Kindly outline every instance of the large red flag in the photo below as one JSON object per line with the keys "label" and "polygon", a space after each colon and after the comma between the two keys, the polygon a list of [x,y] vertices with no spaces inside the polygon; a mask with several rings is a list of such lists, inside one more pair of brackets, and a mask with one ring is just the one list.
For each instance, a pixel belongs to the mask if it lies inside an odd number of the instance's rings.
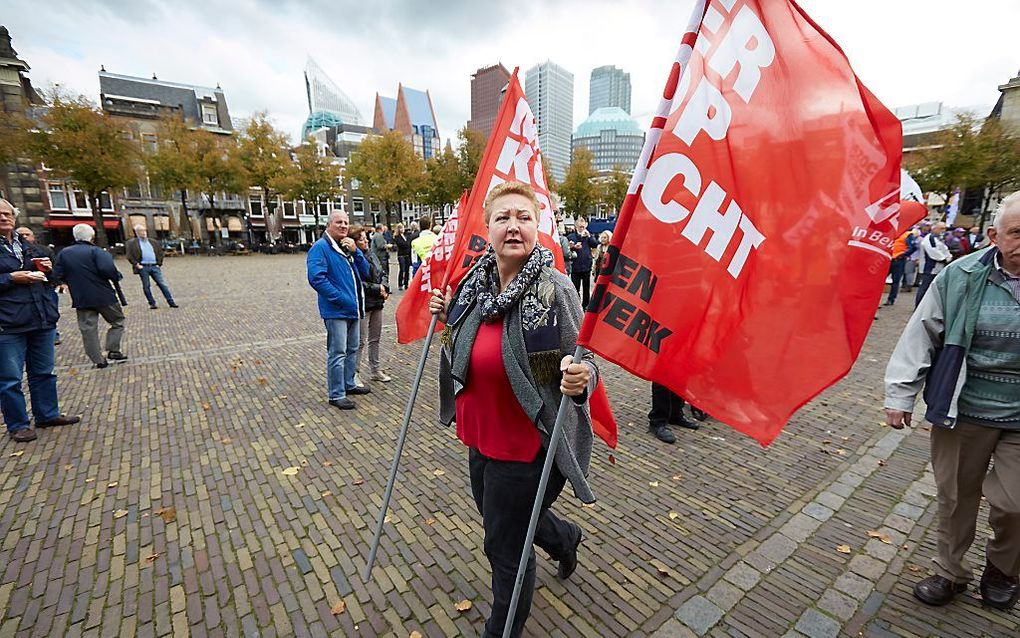
{"label": "large red flag", "polygon": [[687,30],[626,199],[581,330],[580,343],[640,376],[664,384],[697,406],[767,446],[799,407],[847,373],[859,352],[880,299],[894,237],[914,220],[899,219],[901,129],[897,118],[860,83],[840,48],[791,0],[700,0]]}
{"label": "large red flag", "polygon": [[[487,233],[484,221],[483,203],[490,190],[499,183],[515,180],[530,184],[539,202],[539,242],[553,252],[558,270],[564,271],[563,255],[559,247],[555,220],[545,179],[535,120],[519,82],[515,68],[507,88],[470,194],[465,194],[438,238],[429,257],[418,270],[396,311],[398,343],[409,343],[426,336],[430,319],[427,308],[430,291],[435,288],[456,287],[488,246]],[[590,401],[594,432],[613,448],[617,442],[617,427],[601,382]]]}

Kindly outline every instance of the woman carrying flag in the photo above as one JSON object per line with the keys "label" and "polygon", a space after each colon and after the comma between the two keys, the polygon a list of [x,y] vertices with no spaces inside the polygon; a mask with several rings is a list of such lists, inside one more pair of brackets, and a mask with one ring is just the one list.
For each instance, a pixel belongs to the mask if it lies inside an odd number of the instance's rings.
{"label": "woman carrying flag", "polygon": [[[559,518],[549,509],[568,480],[576,497],[586,504],[596,500],[586,480],[594,440],[587,401],[597,384],[598,370],[590,353],[578,365],[571,362],[582,313],[578,297],[569,279],[553,267],[553,255],[538,243],[539,203],[531,186],[510,180],[493,188],[485,199],[484,212],[490,246],[455,291],[433,290],[429,310],[447,324],[440,366],[440,422],[456,422],[457,436],[467,447],[472,492],[483,522],[485,551],[492,570],[493,605],[483,636],[502,636],[547,448],[562,394],[572,397],[535,534],[535,543],[559,563],[558,577],[566,580],[575,570],[582,533],[580,526]],[[535,582],[535,557],[531,551],[511,635],[520,636],[530,611]]]}

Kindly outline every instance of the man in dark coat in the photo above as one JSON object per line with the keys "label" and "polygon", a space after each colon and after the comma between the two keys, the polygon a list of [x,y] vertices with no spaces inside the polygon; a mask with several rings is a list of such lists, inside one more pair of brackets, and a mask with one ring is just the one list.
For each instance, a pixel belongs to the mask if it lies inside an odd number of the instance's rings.
{"label": "man in dark coat", "polygon": [[151,290],[150,278],[154,280],[162,293],[170,308],[178,308],[166,283],[161,270],[164,254],[162,246],[157,242],[150,242],[147,237],[147,228],[143,225],[135,225],[134,230],[136,236],[125,243],[125,254],[134,272],[140,276],[144,294],[149,304],[149,309],[157,309],[156,301]]}
{"label": "man in dark coat", "polygon": [[[23,226],[16,229],[15,232],[20,239],[23,245],[27,245],[31,251],[35,253],[39,256],[49,258],[52,263],[55,259],[55,254],[53,249],[49,246],[38,243],[34,231],[28,227]],[[58,328],[55,332],[55,339],[54,344],[58,345],[62,342]],[[58,286],[57,292],[66,292],[63,286]]]}
{"label": "man in dark coat", "polygon": [[571,247],[575,254],[571,267],[570,277],[582,300],[582,307],[586,308],[589,302],[592,267],[593,263],[592,250],[599,245],[597,239],[590,234],[587,229],[587,220],[582,217],[578,217],[575,222],[575,232],[568,235]]}
{"label": "man in dark coat", "polygon": [[0,409],[10,437],[16,442],[29,442],[38,437],[31,428],[22,387],[22,374],[27,373],[33,415],[38,428],[69,425],[79,422],[79,417],[65,417],[59,413],[56,376],[53,372],[54,360],[54,333],[59,314],[57,298],[44,273],[52,268],[49,258],[22,242],[14,232],[16,211],[9,202],[0,198]]}
{"label": "man in dark coat", "polygon": [[[78,224],[72,230],[76,243],[60,251],[54,269],[54,276],[68,285],[72,300],[72,306],[76,309],[79,328],[82,334],[84,349],[97,368],[107,368],[108,360],[121,361],[128,359],[121,351],[121,340],[123,336],[125,317],[112,284],[123,277],[116,267],[110,254],[91,243],[96,232],[86,224]],[[98,319],[100,315],[110,326],[106,336],[106,357],[103,356],[98,333]]]}

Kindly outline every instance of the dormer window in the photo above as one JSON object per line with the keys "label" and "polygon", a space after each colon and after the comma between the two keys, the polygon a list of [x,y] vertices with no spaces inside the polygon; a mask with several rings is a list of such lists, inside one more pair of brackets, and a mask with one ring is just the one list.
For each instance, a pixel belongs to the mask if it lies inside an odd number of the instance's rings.
{"label": "dormer window", "polygon": [[206,124],[216,126],[220,125],[217,111],[215,104],[201,104],[203,121]]}

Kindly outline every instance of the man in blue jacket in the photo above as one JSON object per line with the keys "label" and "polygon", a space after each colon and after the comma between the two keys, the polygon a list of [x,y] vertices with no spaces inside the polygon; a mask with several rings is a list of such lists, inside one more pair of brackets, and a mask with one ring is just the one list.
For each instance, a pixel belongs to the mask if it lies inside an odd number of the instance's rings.
{"label": "man in blue jacket", "polygon": [[25,244],[13,233],[17,213],[9,202],[0,198],[0,409],[10,437],[17,442],[29,442],[38,437],[31,428],[22,387],[22,374],[27,371],[32,408],[37,428],[77,424],[79,417],[66,417],[60,414],[58,406],[56,376],[53,372],[55,328],[59,315],[57,298],[44,273],[53,267],[48,258]]}
{"label": "man in blue jacket", "polygon": [[355,404],[346,395],[368,394],[370,390],[355,383],[358,350],[360,338],[359,321],[364,312],[363,278],[369,275],[369,264],[349,234],[349,217],[345,211],[333,211],[328,218],[325,234],[311,247],[307,256],[307,278],[310,285],[318,294],[318,307],[327,331],[327,383],[329,404],[342,409],[355,409]]}
{"label": "man in blue jacket", "polygon": [[[76,313],[85,351],[97,368],[106,368],[109,360],[122,361],[128,358],[121,351],[121,342],[124,331],[125,316],[117,297],[112,282],[119,281],[122,277],[109,253],[91,243],[95,235],[94,229],[86,224],[78,224],[71,230],[76,242],[61,251],[57,257],[53,276],[68,285]],[[100,316],[110,325],[106,337],[106,358],[103,355],[98,332],[98,320]]]}

